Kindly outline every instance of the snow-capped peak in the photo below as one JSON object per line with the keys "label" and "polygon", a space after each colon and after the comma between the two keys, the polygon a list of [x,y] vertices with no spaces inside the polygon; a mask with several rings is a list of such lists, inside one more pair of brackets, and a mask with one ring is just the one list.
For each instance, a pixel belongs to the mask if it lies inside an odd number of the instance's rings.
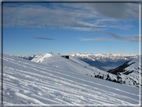
{"label": "snow-capped peak", "polygon": [[32,59],[32,61],[37,62],[43,62],[45,58],[51,57],[53,55],[49,53],[45,53],[47,54],[40,55],[36,55],[35,58]]}
{"label": "snow-capped peak", "polygon": [[92,54],[88,53],[70,53],[71,56],[83,59],[86,58],[92,60],[93,59],[101,62],[105,62],[112,61],[112,62],[121,61],[129,60],[134,58],[138,58],[140,56],[136,54],[124,54],[114,53],[116,54],[108,53],[109,54],[103,53],[94,54],[90,53]]}

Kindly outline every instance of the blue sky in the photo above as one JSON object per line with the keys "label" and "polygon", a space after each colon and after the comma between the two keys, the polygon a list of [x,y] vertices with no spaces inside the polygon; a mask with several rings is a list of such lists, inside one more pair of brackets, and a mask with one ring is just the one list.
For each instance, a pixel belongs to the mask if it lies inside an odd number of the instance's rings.
{"label": "blue sky", "polygon": [[55,53],[68,54],[72,52],[77,53],[124,53],[139,54],[139,4],[133,3],[4,3],[3,6],[3,53],[8,54],[16,55],[20,55],[41,54],[51,52]]}

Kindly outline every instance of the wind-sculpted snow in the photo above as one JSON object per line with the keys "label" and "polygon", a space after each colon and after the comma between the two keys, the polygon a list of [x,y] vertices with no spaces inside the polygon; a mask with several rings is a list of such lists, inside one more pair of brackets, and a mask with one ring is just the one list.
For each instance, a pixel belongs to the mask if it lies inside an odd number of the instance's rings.
{"label": "wind-sculpted snow", "polygon": [[[76,105],[80,105],[84,106],[93,105],[109,105],[107,106],[114,105],[112,106],[120,105],[122,106],[126,105],[128,106],[134,104],[132,105],[137,105],[140,103],[139,100],[139,89],[135,87],[126,86],[124,85],[111,82],[95,78],[91,78],[79,72],[65,71],[67,70],[63,69],[46,64],[38,63],[26,60],[11,56],[7,55],[4,55],[3,58],[3,101],[4,106],[17,105],[25,105],[23,106],[29,105],[27,106],[33,105],[40,106],[44,105],[51,106],[60,106],[65,105],[63,106]],[[84,68],[82,68],[82,72]]]}

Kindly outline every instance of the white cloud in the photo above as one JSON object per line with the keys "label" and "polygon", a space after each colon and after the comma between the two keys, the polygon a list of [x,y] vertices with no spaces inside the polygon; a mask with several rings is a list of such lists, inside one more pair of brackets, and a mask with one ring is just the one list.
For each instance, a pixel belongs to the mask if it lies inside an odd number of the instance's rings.
{"label": "white cloud", "polygon": [[[66,4],[68,3],[62,4],[63,3],[57,4],[59,3],[52,3],[54,4],[49,4],[49,6],[42,5],[36,4],[26,4],[22,5],[14,4],[5,4],[3,8],[3,13],[4,19],[3,21],[4,27],[13,27],[17,26],[24,27],[48,27],[46,26],[54,27],[80,30],[93,31],[106,29],[108,28],[127,29],[128,29],[134,26],[133,25],[129,25],[119,22],[123,20],[118,19],[102,17],[101,15],[102,13],[97,11],[93,5],[88,3],[88,4],[81,3],[79,4],[73,3]],[[118,6],[116,6],[116,9],[118,9]],[[129,5],[128,7],[132,10]],[[96,8],[98,8],[99,9],[98,5]],[[105,7],[101,7],[99,8],[104,8]],[[90,7],[91,5],[93,6],[91,7]],[[107,5],[110,6],[112,5]]]}
{"label": "white cloud", "polygon": [[55,9],[49,8],[39,5],[33,6],[35,5],[23,5],[25,6],[8,7],[4,7],[4,26],[20,25],[21,26],[29,25],[34,27],[38,25],[43,26],[49,25],[52,26],[93,26],[93,24],[89,23],[86,22],[81,20],[82,18],[84,19],[88,19],[89,17],[94,18],[94,15],[90,16],[90,14],[84,11],[85,12],[81,12],[77,10],[71,11],[68,9],[60,8],[60,9],[56,7]]}

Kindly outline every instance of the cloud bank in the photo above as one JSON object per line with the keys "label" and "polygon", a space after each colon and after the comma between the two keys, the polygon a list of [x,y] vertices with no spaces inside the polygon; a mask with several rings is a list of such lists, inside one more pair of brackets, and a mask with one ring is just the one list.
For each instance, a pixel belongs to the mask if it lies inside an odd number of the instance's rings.
{"label": "cloud bank", "polygon": [[124,3],[96,3],[57,3],[37,4],[29,4],[25,3],[21,4],[11,3],[13,4],[8,4],[4,3],[3,8],[3,23],[4,27],[35,27],[39,28],[50,27],[54,27],[68,29],[72,29],[76,30],[81,29],[88,31],[93,31],[104,30],[109,28],[126,29],[133,27],[133,25],[129,25],[121,22],[128,20],[126,21],[132,21],[127,19],[138,19],[138,4]]}
{"label": "cloud bank", "polygon": [[[9,4],[5,3],[3,5],[3,27],[25,27],[46,28],[51,28],[53,29],[57,28],[62,29],[67,29],[81,31],[89,31],[98,32],[98,31],[102,32],[112,28],[115,29],[127,30],[132,28],[136,26],[132,23],[134,22],[138,22],[139,16],[139,4],[135,3],[48,3],[44,4],[44,3],[39,4],[35,3],[27,4],[29,3],[13,3]],[[122,41],[137,42],[139,41],[139,37],[135,35],[136,36],[121,36],[117,34],[112,32],[105,33],[111,37],[113,37],[111,39],[105,38],[90,38],[82,39],[82,41],[88,41],[92,40],[97,41]],[[52,40],[54,39],[48,38],[35,37],[33,38],[38,39]]]}

